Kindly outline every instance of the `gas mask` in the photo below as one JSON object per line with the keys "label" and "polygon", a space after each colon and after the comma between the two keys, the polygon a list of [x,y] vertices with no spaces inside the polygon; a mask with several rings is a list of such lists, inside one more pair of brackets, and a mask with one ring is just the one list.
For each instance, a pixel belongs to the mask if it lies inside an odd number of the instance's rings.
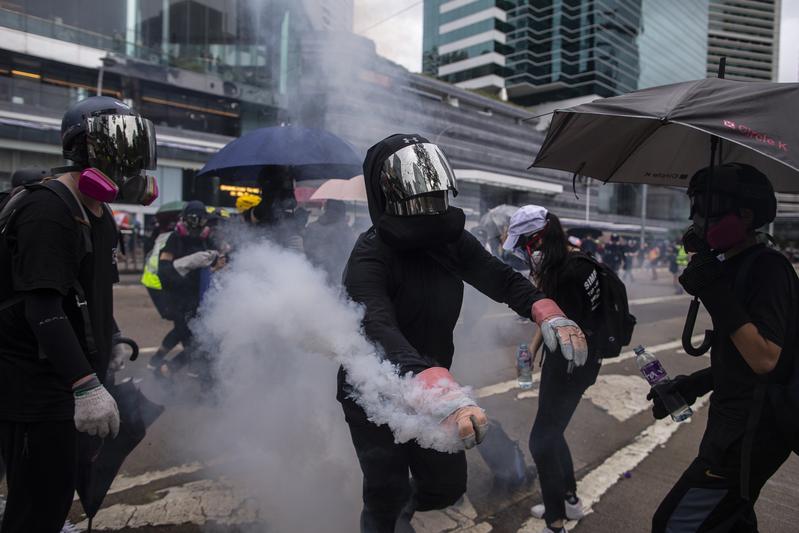
{"label": "gas mask", "polygon": [[102,202],[120,201],[149,206],[157,197],[159,192],[156,178],[144,174],[144,170],[156,168],[156,152],[154,127],[150,121],[136,115],[125,115],[105,114],[86,118],[86,146],[88,157],[88,168],[82,169],[78,182],[79,191],[89,197]]}
{"label": "gas mask", "polygon": [[[694,248],[708,248],[717,252],[725,252],[744,241],[747,235],[747,227],[738,211],[737,203],[733,197],[723,194],[713,194],[710,199],[710,205],[709,216],[706,216],[707,207],[706,196],[702,194],[696,194],[691,197],[691,217],[695,222],[698,218],[701,222],[698,227],[694,221],[693,230],[686,240],[684,235],[684,245],[687,251],[699,251]],[[700,243],[703,239],[707,243]]]}

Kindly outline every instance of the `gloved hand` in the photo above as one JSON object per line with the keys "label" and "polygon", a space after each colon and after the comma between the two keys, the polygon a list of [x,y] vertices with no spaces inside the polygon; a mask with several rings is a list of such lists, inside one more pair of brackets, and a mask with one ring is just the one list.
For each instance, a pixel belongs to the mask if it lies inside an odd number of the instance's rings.
{"label": "gloved hand", "polygon": [[185,277],[189,272],[202,268],[210,267],[216,259],[218,255],[217,250],[207,250],[205,251],[201,251],[173,260],[173,266],[175,269],[181,276]]}
{"label": "gloved hand", "polygon": [[118,372],[125,368],[126,362],[128,358],[128,350],[124,344],[115,342],[112,346],[111,356],[109,363],[109,372]]}
{"label": "gloved hand", "polygon": [[118,408],[114,399],[100,382],[96,375],[92,374],[91,379],[73,387],[74,405],[74,420],[77,431],[83,432],[103,438],[110,434],[115,438],[119,432],[120,420]]}
{"label": "gloved hand", "polygon": [[579,367],[585,364],[588,354],[587,340],[579,326],[573,321],[567,318],[563,312],[553,300],[547,298],[535,302],[532,307],[532,317],[541,329],[544,343],[551,353],[559,348],[563,356],[569,363],[569,373],[575,366]]}
{"label": "gloved hand", "polygon": [[445,412],[450,413],[442,420],[442,424],[457,424],[458,434],[465,448],[469,449],[482,442],[488,430],[488,420],[483,410],[477,406],[473,400],[468,396],[454,379],[447,369],[440,367],[433,367],[425,370],[416,375],[416,379],[422,383],[425,388],[438,388],[441,393],[440,399]]}
{"label": "gloved hand", "polygon": [[691,259],[683,272],[679,277],[679,281],[687,293],[699,298],[713,319],[714,326],[729,335],[751,320],[748,315],[728,285],[722,279],[723,271],[721,261],[710,251],[706,250],[695,254]]}
{"label": "gloved hand", "polygon": [[694,254],[682,273],[678,278],[685,291],[692,296],[700,296],[700,292],[719,281],[723,273],[721,262],[711,251],[706,250]]}
{"label": "gloved hand", "polygon": [[687,405],[693,405],[697,398],[698,392],[694,389],[691,377],[683,375],[679,375],[667,383],[658,386],[658,391],[653,387],[646,396],[647,400],[651,400],[653,403],[652,409],[653,417],[659,420],[669,416],[669,412],[664,405],[660,394],[669,393],[676,389],[684,399]]}

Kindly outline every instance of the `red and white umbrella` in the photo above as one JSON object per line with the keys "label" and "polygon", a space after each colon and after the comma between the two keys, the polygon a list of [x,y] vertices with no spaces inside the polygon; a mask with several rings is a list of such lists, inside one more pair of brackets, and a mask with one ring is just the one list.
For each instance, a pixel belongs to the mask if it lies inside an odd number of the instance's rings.
{"label": "red and white umbrella", "polygon": [[349,179],[330,179],[323,183],[314,193],[311,197],[311,200],[338,200],[348,202],[366,202],[367,198],[365,184],[363,175],[359,175]]}

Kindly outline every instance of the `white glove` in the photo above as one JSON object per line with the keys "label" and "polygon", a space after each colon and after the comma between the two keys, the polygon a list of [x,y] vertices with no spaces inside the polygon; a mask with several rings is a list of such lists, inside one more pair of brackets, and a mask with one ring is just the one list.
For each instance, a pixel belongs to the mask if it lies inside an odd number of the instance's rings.
{"label": "white glove", "polygon": [[173,265],[178,274],[184,277],[191,271],[211,266],[218,256],[218,252],[215,250],[207,250],[205,251],[200,251],[174,260]]}
{"label": "white glove", "polygon": [[585,364],[588,354],[587,342],[584,334],[578,325],[573,321],[567,318],[563,312],[552,299],[542,299],[533,304],[532,316],[541,329],[544,343],[550,352],[554,352],[559,348],[563,356],[568,362],[568,371],[571,372],[575,366],[579,367]]}
{"label": "white glove", "polygon": [[95,376],[90,380],[74,389],[74,419],[76,430],[104,438],[109,435],[116,437],[119,431],[120,419],[117,403]]}
{"label": "white glove", "polygon": [[482,442],[488,430],[488,420],[483,409],[477,406],[474,401],[467,395],[454,379],[447,369],[440,367],[431,367],[414,376],[425,388],[438,390],[440,394],[439,399],[439,407],[448,415],[442,420],[442,424],[455,424],[460,438],[465,448],[469,449]]}

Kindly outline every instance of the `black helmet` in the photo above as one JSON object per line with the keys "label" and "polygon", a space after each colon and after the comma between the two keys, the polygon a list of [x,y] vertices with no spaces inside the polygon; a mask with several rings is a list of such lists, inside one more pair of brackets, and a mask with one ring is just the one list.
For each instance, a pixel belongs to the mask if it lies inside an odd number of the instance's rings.
{"label": "black helmet", "polygon": [[12,188],[39,182],[50,175],[50,170],[42,167],[29,167],[17,169],[12,175],[11,182]]}
{"label": "black helmet", "polygon": [[94,116],[105,115],[136,115],[128,105],[116,99],[105,96],[92,96],[73,104],[63,115],[61,126],[61,136],[62,148],[65,158],[80,163],[87,162],[85,138],[86,132],[86,119]]}
{"label": "black helmet", "polygon": [[715,167],[711,184],[711,199],[709,215],[705,213],[706,203],[707,180],[710,174],[709,167],[701,169],[691,178],[688,189],[688,194],[691,199],[691,217],[697,211],[707,218],[723,215],[733,210],[744,208],[752,209],[753,215],[753,228],[758,228],[773,221],[776,217],[777,203],[773,188],[767,176],[753,166],[739,163],[726,163]]}

